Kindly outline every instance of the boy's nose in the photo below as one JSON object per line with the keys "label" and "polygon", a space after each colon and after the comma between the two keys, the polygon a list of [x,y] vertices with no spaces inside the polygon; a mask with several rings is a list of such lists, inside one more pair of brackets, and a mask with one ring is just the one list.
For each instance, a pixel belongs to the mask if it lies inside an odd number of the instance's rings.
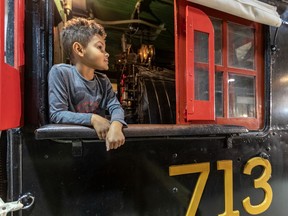
{"label": "boy's nose", "polygon": [[109,56],[109,53],[107,52],[106,51],[105,55],[108,59]]}

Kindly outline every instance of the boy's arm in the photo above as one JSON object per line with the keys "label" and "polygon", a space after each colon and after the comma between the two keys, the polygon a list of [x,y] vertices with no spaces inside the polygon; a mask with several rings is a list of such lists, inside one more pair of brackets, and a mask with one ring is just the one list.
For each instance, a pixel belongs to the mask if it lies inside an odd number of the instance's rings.
{"label": "boy's arm", "polygon": [[112,86],[108,78],[107,77],[106,90],[106,106],[111,116],[111,120],[110,122],[118,121],[118,122],[122,123],[123,126],[127,126],[127,124],[124,119],[124,111],[118,99],[117,98],[116,93],[113,91]]}
{"label": "boy's arm", "polygon": [[99,139],[101,139],[105,140],[110,126],[110,122],[107,119],[95,114],[93,114],[91,118],[91,123],[95,130]]}
{"label": "boy's arm", "polygon": [[106,150],[108,151],[111,149],[116,149],[125,143],[125,137],[122,131],[123,126],[121,122],[117,121],[113,121],[110,126],[109,130],[107,134],[106,141]]}
{"label": "boy's arm", "polygon": [[107,99],[107,108],[111,117],[111,125],[107,134],[106,141],[106,148],[108,152],[111,149],[116,149],[125,143],[125,137],[122,131],[123,126],[127,127],[127,124],[124,119],[124,111],[121,106],[121,105],[116,96],[116,93],[113,91],[112,86],[109,80],[107,80]]}

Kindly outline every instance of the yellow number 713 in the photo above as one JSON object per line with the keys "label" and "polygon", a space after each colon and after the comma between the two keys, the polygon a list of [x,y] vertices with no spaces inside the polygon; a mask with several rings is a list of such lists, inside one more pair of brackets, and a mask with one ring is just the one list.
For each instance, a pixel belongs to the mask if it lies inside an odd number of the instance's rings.
{"label": "yellow number 713", "polygon": [[[253,168],[257,166],[262,166],[263,170],[262,175],[258,178],[254,180],[254,188],[258,188],[263,189],[264,193],[264,199],[261,204],[256,205],[252,205],[250,201],[250,197],[247,197],[242,201],[244,209],[250,214],[254,215],[262,213],[268,209],[272,202],[273,196],[273,192],[271,187],[268,183],[269,178],[270,179],[272,171],[270,162],[266,159],[259,157],[254,157],[247,162],[244,167],[243,173],[249,175],[250,175]],[[210,163],[206,162],[205,163],[191,164],[169,166],[169,175],[172,176],[188,174],[196,173],[200,173],[199,177],[196,184],[191,200],[186,213],[186,216],[195,216],[197,210],[210,172]],[[232,160],[224,160],[222,161],[217,161],[217,170],[224,170],[224,185],[225,209],[223,213],[218,216],[240,216],[239,210],[233,210],[233,167]]]}

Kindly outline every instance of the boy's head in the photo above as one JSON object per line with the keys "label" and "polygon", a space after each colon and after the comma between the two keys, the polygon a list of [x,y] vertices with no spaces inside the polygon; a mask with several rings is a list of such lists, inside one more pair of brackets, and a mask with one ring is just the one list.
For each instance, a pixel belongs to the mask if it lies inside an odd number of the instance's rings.
{"label": "boy's head", "polygon": [[95,35],[99,35],[105,39],[106,35],[104,28],[93,20],[88,20],[84,18],[77,17],[67,21],[61,33],[61,37],[64,51],[69,58],[73,60],[72,51],[72,47],[75,42],[81,43],[80,44],[85,48],[90,41]]}

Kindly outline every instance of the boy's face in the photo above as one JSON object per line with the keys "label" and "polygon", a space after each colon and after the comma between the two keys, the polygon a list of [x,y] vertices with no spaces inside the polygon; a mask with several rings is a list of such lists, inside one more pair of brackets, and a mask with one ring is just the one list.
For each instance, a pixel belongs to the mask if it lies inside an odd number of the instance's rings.
{"label": "boy's face", "polygon": [[109,60],[108,62],[109,54],[105,51],[106,45],[105,40],[99,35],[95,35],[90,41],[88,44],[86,48],[84,48],[83,53],[82,63],[94,69],[99,70],[108,70],[109,68],[109,64],[108,66]]}

